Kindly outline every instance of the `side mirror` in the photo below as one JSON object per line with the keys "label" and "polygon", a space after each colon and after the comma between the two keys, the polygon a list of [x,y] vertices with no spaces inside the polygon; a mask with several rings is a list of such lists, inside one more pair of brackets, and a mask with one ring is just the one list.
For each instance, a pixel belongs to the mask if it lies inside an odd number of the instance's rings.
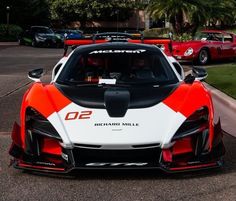
{"label": "side mirror", "polygon": [[201,81],[202,80],[206,79],[207,75],[208,76],[207,72],[203,67],[199,67],[193,66],[192,69],[192,74],[196,79],[197,80]]}
{"label": "side mirror", "polygon": [[44,72],[43,68],[38,68],[40,69],[35,69],[31,71],[28,72],[28,78],[36,82],[40,82],[40,78],[41,78]]}
{"label": "side mirror", "polygon": [[195,77],[193,75],[189,74],[185,77],[184,82],[188,84],[192,84],[195,80]]}

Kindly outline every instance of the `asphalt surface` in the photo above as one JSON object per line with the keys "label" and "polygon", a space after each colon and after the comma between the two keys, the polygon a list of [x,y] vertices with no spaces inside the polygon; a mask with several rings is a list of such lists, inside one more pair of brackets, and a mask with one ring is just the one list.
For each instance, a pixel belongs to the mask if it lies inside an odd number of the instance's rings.
{"label": "asphalt surface", "polygon": [[10,145],[10,132],[14,121],[18,119],[21,101],[23,94],[30,85],[30,81],[27,78],[27,71],[39,67],[46,69],[46,80],[49,80],[51,70],[63,53],[63,49],[49,49],[25,47],[0,46],[0,150],[0,201],[11,200],[86,200],[166,200],[229,200],[236,201],[236,138],[229,135],[224,135],[224,140],[227,151],[225,158],[225,166],[221,169],[196,172],[173,175],[168,175],[158,171],[82,171],[75,175],[68,177],[61,177],[57,175],[46,175],[34,174],[20,171],[8,166],[10,158],[7,152]]}
{"label": "asphalt surface", "polygon": [[48,78],[53,67],[62,56],[63,54],[63,49],[55,49],[37,48],[18,46],[14,47],[8,46],[0,46],[0,106],[0,110],[2,114],[0,117],[0,132],[10,131],[13,121],[18,120],[20,106],[22,97],[27,88],[30,86],[31,82],[27,77],[27,72],[36,68],[44,68],[46,80],[50,80],[46,78]]}

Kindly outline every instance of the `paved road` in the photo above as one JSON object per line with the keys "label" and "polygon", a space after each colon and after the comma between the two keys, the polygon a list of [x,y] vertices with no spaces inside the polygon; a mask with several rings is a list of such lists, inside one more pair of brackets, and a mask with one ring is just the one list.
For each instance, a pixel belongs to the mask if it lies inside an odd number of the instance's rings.
{"label": "paved road", "polygon": [[77,200],[156,200],[229,200],[236,201],[236,139],[228,135],[224,138],[227,150],[225,159],[226,163],[224,168],[219,170],[173,175],[167,175],[161,172],[149,171],[122,171],[118,172],[114,171],[103,172],[99,171],[83,171],[70,178],[63,178],[56,176],[37,175],[25,173],[8,167],[9,161],[9,157],[7,151],[10,145],[10,131],[13,123],[19,114],[20,103],[22,95],[29,85],[29,81],[26,76],[27,71],[36,67],[44,67],[47,71],[48,77],[51,69],[63,53],[62,49],[36,49],[29,47],[0,47],[0,111],[2,115],[0,115],[0,201],[11,200]]}
{"label": "paved road", "polygon": [[50,49],[42,48],[20,47],[12,47],[0,46],[0,106],[0,110],[2,114],[0,117],[0,132],[10,131],[12,123],[16,118],[18,121],[18,114],[22,97],[24,92],[30,86],[31,82],[27,77],[27,72],[33,69],[43,67],[46,72],[46,77],[49,76],[50,72],[59,59],[63,54],[63,49]]}

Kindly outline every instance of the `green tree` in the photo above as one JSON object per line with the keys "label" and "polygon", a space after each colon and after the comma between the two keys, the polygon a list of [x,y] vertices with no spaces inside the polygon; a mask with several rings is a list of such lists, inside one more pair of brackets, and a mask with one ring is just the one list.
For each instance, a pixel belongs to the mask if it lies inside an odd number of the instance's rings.
{"label": "green tree", "polygon": [[123,20],[128,19],[132,14],[131,10],[132,11],[134,7],[135,3],[131,2],[127,4],[127,0],[113,0],[109,1],[99,0],[50,0],[50,4],[52,19],[56,20],[60,20],[61,22],[66,24],[67,23],[73,21],[80,21],[82,26],[85,26],[85,23],[92,20],[107,20],[109,21],[116,20],[118,15],[119,20]]}
{"label": "green tree", "polygon": [[204,25],[208,21],[217,22],[215,21],[220,20],[223,22],[229,21],[233,22],[235,14],[236,2],[235,0],[214,0],[216,1],[208,0],[177,0],[179,1],[173,0],[151,0],[149,5],[147,9],[150,13],[152,17],[156,18],[160,18],[164,16],[167,18],[172,25],[174,30],[177,34],[181,35],[185,32],[190,31],[193,35],[197,31],[198,27]]}
{"label": "green tree", "polygon": [[[148,7],[148,10],[153,18],[160,18],[164,16],[165,16],[172,25],[174,30],[177,34],[181,34],[186,31],[185,30],[186,22],[193,18],[198,19],[200,22],[204,16],[205,12],[204,6],[202,4],[203,0],[177,0],[179,1],[173,0],[151,0]],[[199,13],[199,9],[202,9],[201,13]]]}
{"label": "green tree", "polygon": [[0,13],[0,19],[1,23],[6,23],[6,6],[10,6],[10,23],[13,24],[17,24],[23,26],[23,27],[29,25],[46,25],[50,23],[50,15],[48,3],[48,0],[1,0]]}
{"label": "green tree", "polygon": [[223,0],[225,1],[219,0],[214,0],[216,1],[212,2],[211,9],[209,9],[210,15],[209,19],[208,17],[208,21],[210,21],[213,26],[218,22],[220,21],[222,26],[227,25],[231,25],[235,23],[236,19],[236,1],[234,0]]}

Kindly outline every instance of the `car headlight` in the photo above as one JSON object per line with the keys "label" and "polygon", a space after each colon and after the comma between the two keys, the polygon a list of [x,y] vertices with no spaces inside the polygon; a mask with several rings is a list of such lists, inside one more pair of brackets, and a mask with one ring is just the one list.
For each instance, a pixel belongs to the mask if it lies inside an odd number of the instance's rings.
{"label": "car headlight", "polygon": [[58,39],[62,40],[64,38],[59,34],[55,34],[55,38]]}
{"label": "car headlight", "polygon": [[47,39],[41,36],[36,36],[36,40],[41,41],[45,41]]}
{"label": "car headlight", "polygon": [[191,48],[189,48],[185,51],[184,56],[189,56],[193,54],[193,48],[189,47]]}

